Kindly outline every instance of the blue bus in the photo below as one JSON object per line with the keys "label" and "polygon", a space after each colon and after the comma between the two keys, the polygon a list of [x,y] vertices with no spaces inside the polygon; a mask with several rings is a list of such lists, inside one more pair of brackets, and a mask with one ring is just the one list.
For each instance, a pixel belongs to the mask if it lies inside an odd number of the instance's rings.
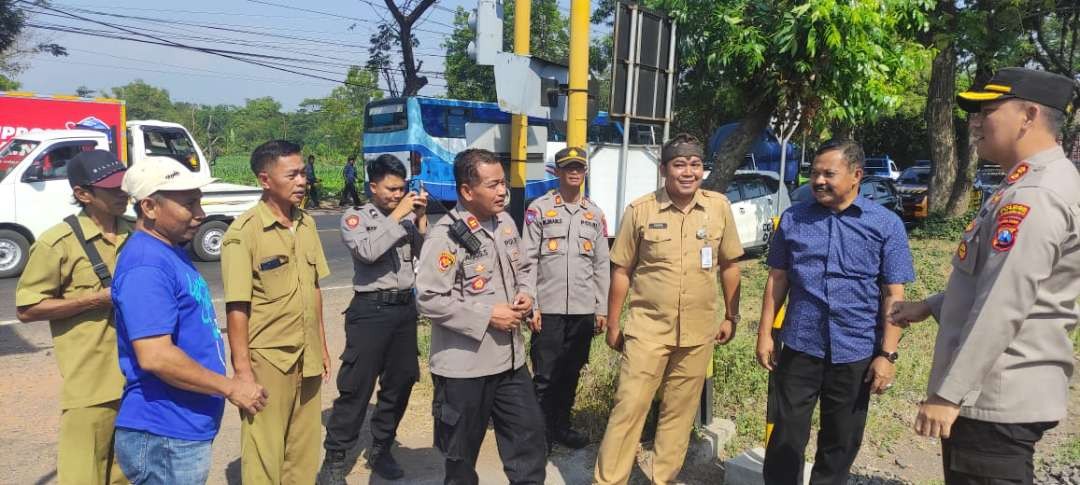
{"label": "blue bus", "polygon": [[[418,181],[422,181],[431,196],[446,203],[456,203],[457,197],[453,174],[453,160],[457,153],[466,149],[466,123],[510,124],[512,115],[500,110],[496,103],[423,97],[390,98],[371,102],[366,107],[363,141],[364,160],[371,160],[383,154],[393,154],[406,163],[411,188],[415,188]],[[530,200],[538,197],[557,186],[552,159],[554,152],[565,146],[565,135],[548,120],[530,117],[527,122],[532,126],[548,126],[548,138],[542,175],[534,169],[526,182],[525,199]]]}

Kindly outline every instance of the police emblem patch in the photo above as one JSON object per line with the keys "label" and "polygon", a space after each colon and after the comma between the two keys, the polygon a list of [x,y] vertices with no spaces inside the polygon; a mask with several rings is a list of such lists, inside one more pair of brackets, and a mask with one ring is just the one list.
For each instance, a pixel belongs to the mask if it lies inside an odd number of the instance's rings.
{"label": "police emblem patch", "polygon": [[1027,216],[1031,207],[1021,204],[1012,203],[1004,206],[998,211],[997,218],[998,223],[1011,223],[1017,225]]}
{"label": "police emblem patch", "polygon": [[525,215],[525,223],[528,225],[532,224],[540,217],[539,211],[529,208]]}
{"label": "police emblem patch", "polygon": [[471,229],[473,230],[477,229],[480,225],[479,221],[473,216],[469,216],[466,221],[467,226]]}
{"label": "police emblem patch", "polygon": [[549,210],[544,213],[545,217],[552,218],[557,216],[559,214],[554,210]]}
{"label": "police emblem patch", "polygon": [[1010,185],[1015,183],[1025,176],[1030,170],[1030,166],[1026,162],[1022,162],[1016,167],[1013,170],[1007,177],[1005,182]]}
{"label": "police emblem patch", "polygon": [[1008,251],[1015,243],[1018,231],[1018,227],[1009,225],[999,225],[995,232],[995,234],[992,246],[996,251],[1001,252]]}
{"label": "police emblem patch", "polygon": [[482,264],[477,264],[475,267],[475,272],[479,273],[484,272],[484,270],[487,268]]}
{"label": "police emblem patch", "polygon": [[487,278],[480,276],[475,276],[468,284],[468,292],[475,294],[482,292],[486,288]]}
{"label": "police emblem patch", "polygon": [[345,222],[346,227],[350,230],[355,229],[359,225],[360,219],[357,214],[352,214],[346,217]]}
{"label": "police emblem patch", "polygon": [[588,211],[584,213],[584,218],[587,220],[592,221],[594,218],[594,214],[590,211]]}
{"label": "police emblem patch", "polygon": [[583,247],[584,251],[589,252],[591,252],[593,248],[593,245],[591,241],[586,240],[585,242],[584,240]]}
{"label": "police emblem patch", "polygon": [[956,253],[958,258],[962,261],[966,260],[968,253],[967,241],[961,241],[958,246]]}
{"label": "police emblem patch", "polygon": [[547,245],[548,250],[551,251],[555,251],[559,248],[558,240],[554,239],[549,239]]}
{"label": "police emblem patch", "polygon": [[1002,252],[1010,250],[1015,244],[1019,231],[1019,227],[1022,222],[1030,212],[1030,207],[1022,204],[1013,204],[1004,205],[998,212],[997,217],[997,226],[995,229],[991,245],[995,251]]}
{"label": "police emblem patch", "polygon": [[448,270],[456,261],[455,256],[451,252],[447,251],[443,251],[440,255],[438,261],[438,267],[440,272],[444,272]]}

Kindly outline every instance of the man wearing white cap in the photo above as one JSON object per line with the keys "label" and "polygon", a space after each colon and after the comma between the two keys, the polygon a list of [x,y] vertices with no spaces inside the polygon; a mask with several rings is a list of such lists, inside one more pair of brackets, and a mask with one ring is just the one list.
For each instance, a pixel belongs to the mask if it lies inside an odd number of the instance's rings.
{"label": "man wearing white cap", "polygon": [[220,427],[225,398],[249,413],[257,413],[266,403],[267,394],[258,384],[225,377],[225,349],[207,284],[195,268],[182,245],[191,239],[205,215],[200,204],[201,188],[214,180],[195,174],[172,159],[156,158],[139,162],[127,171],[121,188],[135,200],[136,232],[130,236],[118,260],[111,290],[115,310],[120,367],[127,380],[116,420],[115,448],[117,460],[126,476],[136,484],[202,484],[208,479],[212,441]]}

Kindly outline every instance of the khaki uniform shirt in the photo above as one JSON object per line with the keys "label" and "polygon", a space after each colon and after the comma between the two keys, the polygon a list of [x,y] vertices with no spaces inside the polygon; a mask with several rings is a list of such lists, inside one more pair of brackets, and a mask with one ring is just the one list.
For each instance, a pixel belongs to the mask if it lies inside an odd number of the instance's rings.
{"label": "khaki uniform shirt", "polygon": [[[430,367],[433,374],[451,378],[467,378],[487,376],[518,368],[526,363],[521,328],[508,333],[490,327],[489,322],[495,304],[511,303],[517,293],[534,294],[528,285],[530,266],[520,246],[520,239],[514,221],[505,211],[486,223],[487,227],[459,205],[431,227],[420,256],[417,280],[417,302],[420,313],[432,320]],[[465,248],[450,236],[449,229],[455,217],[464,220],[483,245],[476,253],[470,255]]]}
{"label": "khaki uniform shirt", "polygon": [[661,188],[632,202],[625,212],[611,252],[611,262],[630,270],[632,275],[628,307],[628,317],[623,334],[647,341],[672,346],[695,346],[713,342],[719,331],[717,316],[718,284],[718,262],[736,260],[743,254],[729,202],[723,194],[699,189],[685,213],[672,203],[666,189]]}
{"label": "khaki uniform shirt", "polygon": [[[61,395],[61,408],[66,409],[86,407],[120,399],[125,381],[119,367],[115,324],[112,309],[101,309],[81,313],[68,318],[50,321],[55,353],[64,382]],[[20,307],[34,305],[48,299],[75,298],[104,290],[84,250],[67,223],[61,223],[45,231],[31,248],[27,265],[18,282],[15,305]],[[83,211],[77,216],[87,242],[94,245],[111,273],[115,270],[118,248],[133,230],[133,223],[125,218],[118,218],[116,230],[117,244],[111,244],[102,237],[100,229]]]}
{"label": "khaki uniform shirt", "polygon": [[330,274],[313,218],[301,209],[294,208],[292,216],[293,229],[287,228],[278,222],[265,202],[261,202],[236,218],[224,236],[221,261],[226,302],[247,302],[251,303],[249,323],[249,347],[284,373],[289,371],[303,354],[303,377],[322,375],[322,339],[320,329],[319,310],[316,306],[317,281]]}
{"label": "khaki uniform shirt", "polygon": [[555,190],[532,202],[526,212],[524,238],[525,253],[535,269],[530,276],[536,280],[530,286],[537,288],[537,306],[544,314],[595,315],[607,315],[607,300],[610,281],[610,262],[606,234],[606,220],[601,209],[586,198],[582,198],[579,204],[566,204]]}
{"label": "khaki uniform shirt", "polygon": [[362,206],[346,210],[341,221],[341,230],[343,241],[352,254],[354,271],[353,283],[354,291],[367,292],[382,290],[407,290],[412,288],[415,281],[414,258],[421,248],[423,239],[411,217],[407,217],[398,222],[385,215],[371,202]]}
{"label": "khaki uniform shirt", "polygon": [[961,416],[991,422],[1014,423],[1057,421],[1066,416],[1069,381],[1075,364],[1069,333],[1078,323],[1077,299],[1080,295],[1080,175],[1059,146],[1039,153],[1015,167],[965,230],[952,262],[953,269],[945,292],[928,299],[939,325],[928,389],[928,393],[962,405]]}

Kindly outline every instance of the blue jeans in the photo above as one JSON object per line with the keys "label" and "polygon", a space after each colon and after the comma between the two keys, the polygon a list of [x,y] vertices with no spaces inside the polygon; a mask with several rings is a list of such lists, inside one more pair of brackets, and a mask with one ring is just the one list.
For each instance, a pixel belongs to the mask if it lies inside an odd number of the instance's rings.
{"label": "blue jeans", "polygon": [[161,436],[145,432],[117,427],[115,434],[115,452],[116,458],[125,476],[135,485],[202,485],[207,482],[211,463],[211,441],[192,441]]}

